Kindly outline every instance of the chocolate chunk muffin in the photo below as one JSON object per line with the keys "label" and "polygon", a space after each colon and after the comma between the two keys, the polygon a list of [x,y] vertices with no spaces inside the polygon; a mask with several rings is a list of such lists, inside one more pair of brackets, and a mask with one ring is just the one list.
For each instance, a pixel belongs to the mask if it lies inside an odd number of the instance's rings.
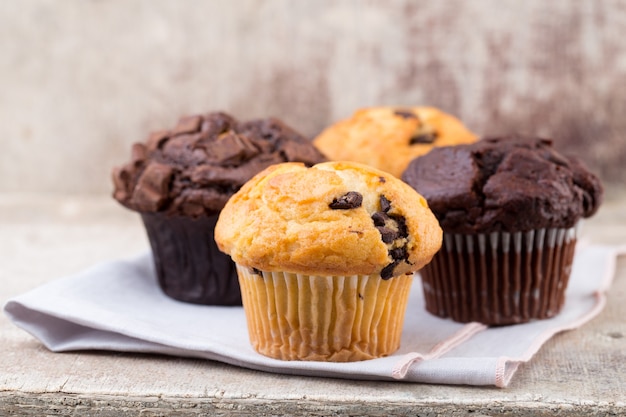
{"label": "chocolate chunk muffin", "polygon": [[357,110],[350,118],[335,123],[327,128],[314,139],[314,145],[331,160],[347,160],[366,164],[385,171],[399,178],[412,159],[428,152],[435,147],[475,142],[476,138],[457,118],[436,108],[420,106],[422,107],[375,107]]}
{"label": "chocolate chunk muffin", "polygon": [[167,295],[181,301],[203,304],[222,305],[241,305],[241,297],[235,268],[230,258],[217,250],[213,234],[218,215],[228,200],[245,182],[270,165],[285,162],[296,161],[311,165],[325,160],[324,156],[304,137],[277,119],[273,118],[241,122],[226,113],[216,112],[207,114],[183,117],[173,129],[151,134],[145,142],[133,144],[130,162],[113,170],[114,198],[126,207],[141,214],[151,245],[160,286]]}
{"label": "chocolate chunk muffin", "polygon": [[580,160],[566,157],[555,150],[550,140],[518,136],[480,140],[473,144],[439,148],[411,162],[401,178],[425,196],[444,231],[443,248],[421,272],[427,309],[434,314],[463,322],[477,321],[493,325],[511,324],[552,317],[562,309],[574,254],[579,219],[594,215],[601,202],[603,189],[598,178],[587,170]]}
{"label": "chocolate chunk muffin", "polygon": [[285,360],[353,361],[375,358],[393,353],[399,346],[408,296],[414,272],[428,262],[441,245],[442,232],[425,199],[403,182],[389,174],[361,164],[346,162],[327,162],[308,168],[302,164],[290,163],[275,165],[258,174],[230,199],[222,211],[216,226],[215,239],[221,250],[230,255],[237,265],[251,343],[257,352],[270,357]]}

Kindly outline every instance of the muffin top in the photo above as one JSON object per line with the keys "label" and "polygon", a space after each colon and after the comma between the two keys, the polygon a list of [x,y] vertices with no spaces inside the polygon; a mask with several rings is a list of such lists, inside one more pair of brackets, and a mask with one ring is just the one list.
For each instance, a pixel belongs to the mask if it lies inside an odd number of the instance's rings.
{"label": "muffin top", "polygon": [[445,232],[450,233],[466,233],[514,232],[545,228],[570,228],[582,217],[588,217],[596,212],[600,204],[603,190],[599,179],[587,170],[579,159],[565,157],[553,148],[551,140],[518,136],[500,138],[484,139],[473,144],[438,148],[425,155],[414,160],[403,174],[402,179],[419,191],[427,200]]}
{"label": "muffin top", "polygon": [[245,182],[270,165],[283,162],[297,161],[310,165],[327,160],[307,139],[277,119],[271,118],[241,122],[226,113],[217,112],[204,115],[183,117],[173,129],[152,133],[145,143],[136,143],[132,145],[131,161],[113,170],[114,198],[128,208],[141,212],[162,212],[194,217],[215,214],[221,210],[226,202]]}
{"label": "muffin top", "polygon": [[411,160],[430,151],[434,147],[474,142],[476,138],[458,119],[435,108],[429,107],[376,107],[358,110],[348,119],[340,121],[328,127],[314,139],[314,143],[330,160],[346,160],[360,162],[388,172],[397,177],[401,175]]}
{"label": "muffin top", "polygon": [[269,167],[243,186],[226,204],[216,224],[215,239],[220,249],[241,265],[265,271],[280,271],[313,275],[365,275],[378,274],[384,279],[418,270],[429,261],[441,245],[442,232],[425,199],[405,183],[387,173],[354,162],[326,162],[308,168],[298,163],[286,163]]}

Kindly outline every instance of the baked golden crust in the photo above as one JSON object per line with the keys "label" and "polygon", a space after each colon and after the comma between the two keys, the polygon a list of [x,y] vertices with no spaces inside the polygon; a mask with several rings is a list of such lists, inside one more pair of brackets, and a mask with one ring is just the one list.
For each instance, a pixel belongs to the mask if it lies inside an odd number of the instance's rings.
{"label": "baked golden crust", "polygon": [[400,177],[411,160],[426,153],[434,147],[476,142],[477,137],[471,132],[455,117],[432,107],[374,107],[357,110],[350,118],[338,122],[328,127],[314,139],[314,145],[331,160],[343,160],[354,161],[369,165]]}
{"label": "baked golden crust", "polygon": [[[258,174],[242,187],[228,202],[221,213],[215,229],[215,238],[219,248],[241,265],[265,271],[280,271],[312,275],[379,274],[385,278],[415,271],[427,263],[441,246],[442,232],[425,199],[405,183],[385,172],[355,162],[326,162],[308,168],[299,163],[285,163],[272,166]],[[348,208],[341,205],[357,192],[361,197],[359,204],[348,201]]]}

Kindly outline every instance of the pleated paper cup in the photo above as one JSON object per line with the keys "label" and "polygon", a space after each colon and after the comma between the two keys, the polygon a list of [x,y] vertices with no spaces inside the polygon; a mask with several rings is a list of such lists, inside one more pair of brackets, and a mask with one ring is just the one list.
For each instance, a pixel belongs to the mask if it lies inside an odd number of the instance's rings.
{"label": "pleated paper cup", "polygon": [[566,229],[540,229],[526,232],[478,234],[444,234],[443,246],[430,263],[421,272],[426,308],[431,314],[461,322],[479,322],[489,325],[504,325],[528,322],[532,320],[550,318],[559,313],[565,301],[565,293],[571,271],[576,241],[577,227]]}
{"label": "pleated paper cup", "polygon": [[159,285],[162,291],[171,298],[184,302],[207,305],[241,305],[241,297],[235,265],[229,256],[219,251],[214,239],[214,230],[218,215],[196,218],[181,216],[172,216],[162,213],[142,213],[142,219],[146,229],[153,255]]}
{"label": "pleated paper cup", "polygon": [[314,276],[281,272],[264,272],[237,265],[240,284],[251,344],[256,351],[271,358],[287,360],[347,362],[365,360],[389,355],[399,348],[405,313],[413,275],[404,275],[385,280],[378,275],[326,276]]}

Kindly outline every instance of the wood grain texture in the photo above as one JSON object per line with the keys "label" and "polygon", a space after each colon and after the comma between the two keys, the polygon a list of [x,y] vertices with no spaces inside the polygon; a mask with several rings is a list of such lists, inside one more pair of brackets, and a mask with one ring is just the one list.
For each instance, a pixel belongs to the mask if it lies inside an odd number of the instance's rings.
{"label": "wood grain texture", "polygon": [[541,1],[486,0],[433,2],[418,0],[360,1],[218,0],[209,2],[154,0],[59,2],[51,0],[27,0],[0,3],[0,136],[4,150],[0,154],[0,191],[110,193],[109,170],[127,159],[131,143],[145,138],[149,131],[171,127],[180,115],[224,109],[242,118],[278,116],[311,137],[328,124],[352,113],[356,108],[375,105],[434,105],[458,116],[480,135],[508,134],[514,131],[553,137],[560,149],[580,156],[609,183],[624,184],[626,173],[621,167],[626,163],[626,97],[626,2],[622,0]]}

